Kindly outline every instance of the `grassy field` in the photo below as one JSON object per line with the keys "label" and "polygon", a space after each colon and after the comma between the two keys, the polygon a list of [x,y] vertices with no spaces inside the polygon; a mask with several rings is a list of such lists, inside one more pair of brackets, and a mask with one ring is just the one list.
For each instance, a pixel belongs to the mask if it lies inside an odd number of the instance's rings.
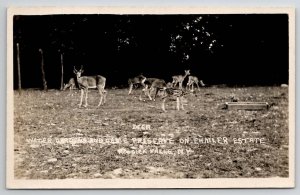
{"label": "grassy field", "polygon": [[[74,96],[70,96],[68,91],[50,90],[46,92],[35,90],[24,90],[21,96],[15,90],[14,101],[15,178],[27,179],[102,178],[221,178],[288,177],[288,89],[277,87],[221,88],[203,88],[194,95],[190,94],[186,96],[187,104],[184,111],[175,111],[176,101],[167,102],[166,113],[161,110],[161,99],[159,98],[154,102],[143,97],[145,101],[138,101],[139,91],[134,91],[132,95],[127,95],[127,89],[108,89],[107,103],[99,108],[95,107],[98,103],[98,93],[94,90],[90,90],[87,108],[78,108],[80,92],[75,90]],[[229,101],[232,94],[240,101],[264,101],[274,105],[268,110],[259,111],[231,110],[222,109],[225,102]]]}

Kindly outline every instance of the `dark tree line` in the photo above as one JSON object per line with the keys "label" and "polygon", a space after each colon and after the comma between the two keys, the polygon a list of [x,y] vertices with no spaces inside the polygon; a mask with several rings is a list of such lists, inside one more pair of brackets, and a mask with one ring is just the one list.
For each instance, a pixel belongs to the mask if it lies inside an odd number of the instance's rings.
{"label": "dark tree line", "polygon": [[[140,73],[150,77],[158,77],[170,80],[173,74],[183,74],[183,69],[191,69],[191,73],[210,83],[247,84],[275,84],[287,82],[288,76],[288,24],[287,15],[277,15],[57,15],[35,16],[14,16],[14,45],[19,44],[23,87],[41,87],[42,83],[40,70],[41,62],[40,48],[43,52],[44,66],[49,88],[61,88],[61,80],[62,64],[64,75],[63,79],[65,83],[72,75],[73,66],[79,67],[84,64],[85,74],[100,74],[107,77],[108,86],[125,86],[129,77],[135,76]],[[17,53],[15,48],[15,62],[17,66]],[[15,87],[17,87],[17,77],[15,72]]]}

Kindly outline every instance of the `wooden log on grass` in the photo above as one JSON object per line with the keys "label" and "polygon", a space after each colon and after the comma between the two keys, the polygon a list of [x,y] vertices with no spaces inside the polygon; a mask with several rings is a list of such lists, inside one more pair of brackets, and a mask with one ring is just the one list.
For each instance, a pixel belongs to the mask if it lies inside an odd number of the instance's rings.
{"label": "wooden log on grass", "polygon": [[269,104],[266,102],[226,102],[225,105],[225,109],[232,110],[267,110],[269,108]]}

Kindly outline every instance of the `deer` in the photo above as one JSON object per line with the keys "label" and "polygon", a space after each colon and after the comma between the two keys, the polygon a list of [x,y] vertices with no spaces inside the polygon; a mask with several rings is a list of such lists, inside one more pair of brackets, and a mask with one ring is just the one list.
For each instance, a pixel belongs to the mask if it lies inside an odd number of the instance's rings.
{"label": "deer", "polygon": [[[167,86],[166,82],[162,79],[154,78],[152,78],[149,83],[146,80],[145,88],[143,90],[145,93],[149,98],[151,100],[155,101],[157,95],[160,90],[162,90],[167,87]],[[154,90],[155,92],[155,94],[153,100],[151,96],[151,95]]]}
{"label": "deer", "polygon": [[105,89],[106,79],[106,78],[100,75],[90,76],[82,76],[83,71],[84,73],[83,66],[81,66],[81,68],[78,72],[75,67],[74,65],[74,69],[73,71],[76,76],[76,78],[79,88],[81,91],[81,97],[79,105],[80,108],[82,106],[82,102],[84,94],[85,93],[86,94],[85,99],[85,103],[84,107],[87,107],[88,105],[87,101],[88,95],[88,89],[97,88],[99,92],[100,96],[100,98],[99,103],[97,107],[101,106],[101,105],[103,101],[103,105],[106,101],[106,95],[107,93]]}
{"label": "deer", "polygon": [[133,90],[134,85],[142,85],[143,87],[145,86],[144,83],[146,79],[146,77],[145,77],[141,74],[133,78],[129,78],[128,80],[129,88],[128,96],[129,95],[132,93],[132,88]]}
{"label": "deer", "polygon": [[189,76],[188,78],[187,89],[193,92],[194,90],[194,85],[195,83],[198,89],[199,92],[200,90],[199,83],[203,88],[205,85],[202,80],[200,80],[195,76]]}
{"label": "deer", "polygon": [[[145,87],[143,90],[148,96],[150,100],[156,101],[155,100],[159,90],[163,92],[163,96],[162,99],[163,99],[161,108],[162,108],[163,111],[166,112],[165,105],[166,100],[174,99],[175,96],[177,103],[177,110],[180,110],[180,107],[183,111],[184,109],[184,95],[188,94],[187,92],[182,89],[178,89],[173,87],[172,83],[169,82],[167,83],[162,79],[153,78],[148,80],[152,81],[151,85],[148,84],[147,79],[145,82]],[[153,99],[152,99],[151,94],[152,90],[153,92],[155,89],[155,94]],[[150,89],[149,87],[150,85]]]}
{"label": "deer", "polygon": [[155,80],[158,80],[158,78],[146,78],[145,82],[144,83],[144,88],[142,90],[144,93],[144,95],[149,97],[148,94],[149,92],[150,98],[148,99],[152,100],[151,95],[152,90],[151,92],[150,89],[150,88],[152,84]]}
{"label": "deer", "polygon": [[182,87],[184,79],[186,78],[186,76],[190,75],[190,70],[185,70],[185,74],[184,75],[180,75],[172,76],[173,82],[172,80],[173,87],[176,87],[177,83],[179,87],[179,89],[180,89],[184,88]]}
{"label": "deer", "polygon": [[[72,92],[72,90],[76,88],[75,79],[74,78],[70,78],[69,82],[66,84],[65,83],[63,89],[64,91],[69,88],[70,91],[69,96]],[[73,94],[72,95],[73,97]]]}
{"label": "deer", "polygon": [[145,82],[144,83],[145,85],[144,88],[146,85],[151,86],[154,81],[158,80],[158,78],[146,78]]}
{"label": "deer", "polygon": [[177,106],[176,104],[176,108],[179,112],[181,107],[182,110],[184,110],[184,103],[186,103],[184,98],[184,95],[188,94],[182,89],[179,89],[171,87],[166,87],[162,90],[164,90],[165,94],[162,98],[163,99],[161,108],[162,108],[163,111],[166,112],[165,105],[166,100],[168,100],[176,98]]}
{"label": "deer", "polygon": [[[162,91],[163,92],[162,103],[162,107],[161,107],[164,112],[166,112],[165,105],[166,100],[174,99],[175,96],[177,103],[177,110],[180,110],[180,107],[183,111],[184,109],[183,105],[184,97],[182,97],[186,94],[188,94],[182,89],[173,88],[172,83],[167,83],[162,79],[155,79],[152,83],[150,89],[148,84],[147,86],[147,83],[144,89],[145,93],[148,95],[149,99],[154,101],[158,93],[158,91]],[[155,91],[155,94],[153,99],[152,99],[151,94],[152,91]]]}

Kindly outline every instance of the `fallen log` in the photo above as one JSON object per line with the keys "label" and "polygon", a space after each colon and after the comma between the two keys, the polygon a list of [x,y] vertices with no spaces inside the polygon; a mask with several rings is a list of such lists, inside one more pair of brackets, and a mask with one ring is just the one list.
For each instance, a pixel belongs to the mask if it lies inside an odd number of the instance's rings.
{"label": "fallen log", "polygon": [[269,109],[270,106],[269,105],[267,102],[226,102],[225,105],[225,109],[232,110],[264,110]]}

